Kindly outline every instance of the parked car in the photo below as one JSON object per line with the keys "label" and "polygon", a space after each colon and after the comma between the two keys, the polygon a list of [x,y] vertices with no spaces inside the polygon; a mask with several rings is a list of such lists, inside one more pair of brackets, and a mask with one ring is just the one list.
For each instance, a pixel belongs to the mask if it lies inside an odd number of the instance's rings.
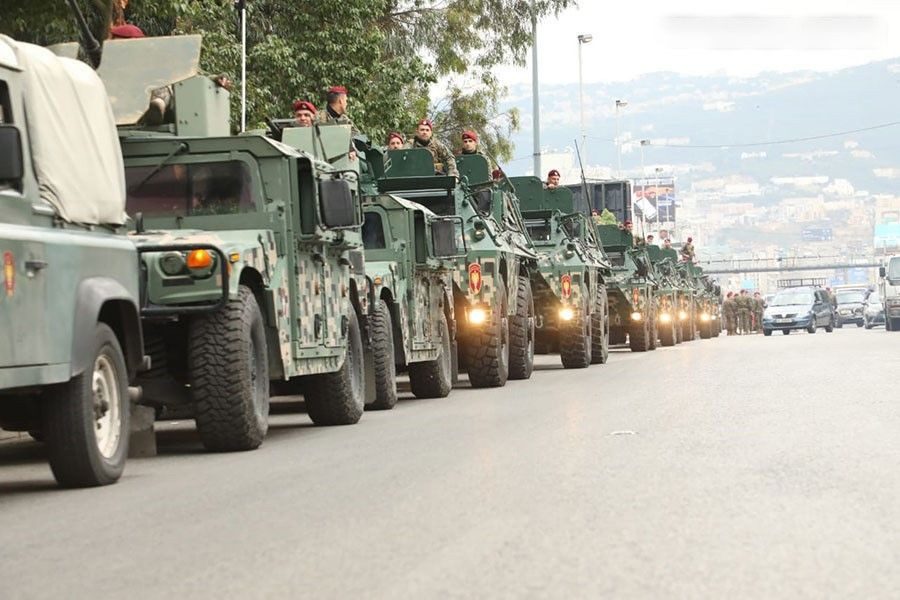
{"label": "parked car", "polygon": [[837,312],[837,317],[836,326],[841,327],[845,324],[850,323],[854,323],[859,327],[864,326],[864,305],[866,301],[865,296],[868,291],[864,288],[854,289],[838,290],[836,294]]}
{"label": "parked car", "polygon": [[805,329],[810,333],[815,333],[820,326],[825,328],[826,332],[832,332],[835,324],[835,318],[832,308],[825,291],[819,288],[809,287],[796,287],[781,289],[775,296],[764,312],[763,321],[763,334],[769,337],[774,330],[781,330],[786,336],[793,330]]}
{"label": "parked car", "polygon": [[864,321],[864,325],[866,329],[870,329],[877,325],[885,325],[885,316],[884,305],[881,297],[877,291],[872,291],[865,301],[863,313]]}

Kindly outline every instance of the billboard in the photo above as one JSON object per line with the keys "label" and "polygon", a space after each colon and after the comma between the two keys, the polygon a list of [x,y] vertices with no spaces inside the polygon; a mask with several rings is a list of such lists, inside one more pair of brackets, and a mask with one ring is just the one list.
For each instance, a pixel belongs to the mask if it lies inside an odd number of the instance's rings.
{"label": "billboard", "polygon": [[900,198],[891,197],[887,198],[878,198],[876,205],[873,244],[876,251],[894,251],[900,248]]}
{"label": "billboard", "polygon": [[671,177],[636,179],[633,186],[633,193],[636,217],[642,214],[647,221],[656,222],[676,222],[676,208],[679,203],[675,191],[675,179]]}

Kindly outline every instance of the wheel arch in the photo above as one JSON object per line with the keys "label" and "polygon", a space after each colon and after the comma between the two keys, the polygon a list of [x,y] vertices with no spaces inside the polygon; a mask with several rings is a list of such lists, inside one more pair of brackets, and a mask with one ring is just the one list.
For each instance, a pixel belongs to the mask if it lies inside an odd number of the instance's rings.
{"label": "wheel arch", "polygon": [[124,355],[130,381],[132,380],[143,362],[143,339],[137,300],[131,292],[117,280],[106,277],[93,277],[81,281],[77,287],[74,318],[70,368],[70,375],[74,377],[82,373],[88,368],[91,357],[90,347],[94,339],[94,326],[102,321],[114,331]]}

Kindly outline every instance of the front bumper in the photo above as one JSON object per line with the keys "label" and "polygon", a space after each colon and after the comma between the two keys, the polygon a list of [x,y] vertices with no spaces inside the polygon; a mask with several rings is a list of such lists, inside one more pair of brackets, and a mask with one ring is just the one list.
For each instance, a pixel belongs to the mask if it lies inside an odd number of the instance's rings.
{"label": "front bumper", "polygon": [[806,317],[784,318],[775,319],[773,318],[763,318],[763,328],[766,329],[778,330],[791,329],[804,329],[810,326],[811,320],[811,316],[804,316]]}

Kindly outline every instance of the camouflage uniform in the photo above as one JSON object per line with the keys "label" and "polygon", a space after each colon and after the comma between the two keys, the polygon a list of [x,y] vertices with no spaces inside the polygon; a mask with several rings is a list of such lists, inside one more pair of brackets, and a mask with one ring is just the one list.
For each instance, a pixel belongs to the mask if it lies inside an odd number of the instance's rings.
{"label": "camouflage uniform", "polygon": [[725,319],[726,329],[729,336],[735,335],[736,331],[736,306],[734,297],[730,296],[723,302],[723,315]]}
{"label": "camouflage uniform", "polygon": [[324,110],[318,111],[316,118],[316,123],[320,125],[331,125],[335,124],[342,125],[350,125],[351,129],[351,135],[355,137],[359,132],[350,118],[346,113],[339,115],[332,110],[330,106],[326,106]]}
{"label": "camouflage uniform", "polygon": [[737,297],[736,301],[738,316],[738,326],[741,334],[743,335],[750,332],[750,320],[752,300],[747,294],[742,294]]}
{"label": "camouflage uniform", "polygon": [[695,253],[693,243],[687,242],[682,246],[681,251],[682,258],[686,261],[690,262],[694,262]]}
{"label": "camouflage uniform", "polygon": [[423,143],[416,137],[406,142],[404,147],[408,149],[423,148],[429,151],[432,155],[436,171],[443,171],[446,175],[458,177],[459,175],[457,168],[456,161],[449,149],[442,143],[432,137],[427,143]]}

